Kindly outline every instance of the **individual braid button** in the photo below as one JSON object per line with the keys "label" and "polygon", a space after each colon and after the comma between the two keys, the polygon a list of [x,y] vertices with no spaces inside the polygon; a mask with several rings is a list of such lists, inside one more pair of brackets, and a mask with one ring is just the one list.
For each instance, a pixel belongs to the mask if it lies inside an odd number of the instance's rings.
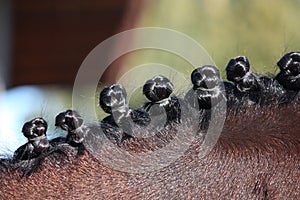
{"label": "individual braid button", "polygon": [[300,52],[290,52],[286,54],[277,62],[277,64],[281,71],[280,72],[276,77],[275,80],[277,80],[284,88],[288,90],[299,91],[300,89]]}
{"label": "individual braid button", "polygon": [[83,119],[80,114],[76,111],[69,109],[65,111],[60,113],[56,116],[55,122],[55,126],[59,127],[63,130],[67,131],[67,136],[65,140],[65,142],[69,144],[73,147],[78,147],[78,155],[82,155],[84,152],[85,148],[83,143],[86,132],[87,131],[83,123]]}
{"label": "individual braid button", "polygon": [[[160,122],[165,121],[165,125],[169,124],[173,122],[178,123],[181,121],[181,109],[179,100],[176,96],[170,97],[170,96],[174,89],[173,85],[169,79],[162,75],[157,75],[152,78],[145,83],[143,87],[143,94],[151,101],[143,105],[147,112],[149,112],[151,117],[157,116],[158,118],[154,121]],[[161,119],[165,117],[165,120]]]}
{"label": "individual braid button", "polygon": [[14,153],[12,161],[16,168],[23,170],[23,176],[28,176],[35,172],[41,164],[44,159],[51,154],[56,153],[62,155],[66,154],[58,147],[53,147],[48,140],[46,136],[47,128],[48,126],[46,121],[43,118],[39,117],[33,119],[29,121],[24,124],[22,130],[23,134],[28,140],[28,142],[18,148]]}
{"label": "individual braid button", "polygon": [[226,99],[224,94],[224,90],[221,84],[220,75],[219,70],[214,66],[209,65],[205,65],[203,66],[198,68],[194,70],[191,74],[191,80],[193,84],[193,89],[189,90],[185,97],[185,100],[193,107],[199,109],[210,109],[217,104],[223,99]]}
{"label": "individual braid button", "polygon": [[114,84],[104,88],[101,92],[99,98],[99,105],[106,113],[111,114],[107,117],[101,121],[101,127],[106,136],[111,140],[116,142],[119,146],[125,139],[133,138],[132,134],[135,127],[135,125],[142,126],[146,126],[150,123],[150,119],[149,114],[144,111],[140,110],[135,110],[128,107],[127,94],[125,90],[122,85],[118,84]]}
{"label": "individual braid button", "polygon": [[200,130],[207,130],[211,119],[211,109],[221,102],[221,100],[226,100],[224,89],[221,83],[219,70],[215,66],[209,65],[205,65],[197,68],[191,73],[191,79],[193,86],[193,88],[189,90],[185,97],[185,99],[191,107],[197,109],[200,115]]}
{"label": "individual braid button", "polygon": [[271,84],[272,80],[264,76],[256,74],[250,71],[250,64],[248,59],[244,56],[237,56],[229,61],[226,67],[226,73],[227,79],[233,83],[233,88],[227,83],[225,85],[226,90],[229,101],[229,104],[238,104],[242,104],[240,102],[245,105],[260,104],[266,101],[264,96],[266,87]]}
{"label": "individual braid button", "polygon": [[13,160],[17,161],[18,160],[28,160],[32,158],[35,158],[39,156],[44,153],[46,153],[50,146],[48,139],[46,137],[46,133],[48,126],[46,121],[42,118],[38,117],[31,120],[27,122],[23,125],[22,132],[24,136],[28,139],[28,142],[17,149],[14,154],[13,159]]}
{"label": "individual braid button", "polygon": [[237,56],[229,61],[226,67],[226,71],[227,79],[228,80],[232,82],[237,84],[242,81],[249,72],[250,70],[250,64],[248,58],[244,56]]}

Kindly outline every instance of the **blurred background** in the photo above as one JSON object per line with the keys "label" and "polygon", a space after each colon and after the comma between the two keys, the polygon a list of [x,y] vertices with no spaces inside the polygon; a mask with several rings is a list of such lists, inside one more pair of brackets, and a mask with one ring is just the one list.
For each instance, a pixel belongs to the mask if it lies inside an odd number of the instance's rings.
{"label": "blurred background", "polygon": [[[189,0],[158,0],[154,1],[140,0],[112,0],[108,1],[90,0],[74,0],[70,1],[50,0],[29,0],[25,1],[17,0],[0,0],[0,150],[13,151],[21,144],[26,142],[20,131],[25,121],[37,116],[42,116],[48,121],[52,137],[62,133],[54,127],[54,118],[56,114],[72,106],[71,92],[77,71],[84,59],[93,48],[109,37],[124,30],[140,27],[160,27],[172,29],[183,33],[191,37],[204,47],[222,73],[223,79],[225,67],[229,59],[238,55],[245,55],[249,58],[253,71],[271,76],[276,74],[276,62],[286,51],[300,51],[300,0]],[[177,56],[160,51],[148,49],[130,53],[116,60],[100,79],[103,86],[116,82],[121,75],[132,67],[152,62],[161,63],[178,69],[188,67],[188,63]],[[185,75],[190,76],[188,69]]]}

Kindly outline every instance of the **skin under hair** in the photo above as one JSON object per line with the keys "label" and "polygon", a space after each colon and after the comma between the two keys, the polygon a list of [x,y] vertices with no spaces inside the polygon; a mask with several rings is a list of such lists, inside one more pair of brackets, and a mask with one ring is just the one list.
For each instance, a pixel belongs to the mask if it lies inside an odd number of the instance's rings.
{"label": "skin under hair", "polygon": [[[173,140],[175,135],[190,135],[187,133],[195,133],[196,137],[184,154],[165,167],[152,171],[140,171],[136,173],[122,172],[110,167],[98,158],[104,155],[98,155],[90,151],[84,151],[82,155],[78,156],[78,149],[67,144],[61,147],[65,154],[48,154],[34,173],[27,177],[22,177],[22,170],[16,169],[15,165],[6,160],[0,161],[0,199],[40,199],[44,198],[63,199],[193,199],[300,199],[300,193],[300,99],[294,95],[287,103],[283,104],[273,101],[265,105],[256,104],[236,109],[229,108],[221,135],[212,150],[204,157],[198,156],[205,150],[202,144],[205,131],[199,132],[199,121],[195,120],[192,126],[185,121],[165,130],[165,133],[158,134],[150,138],[138,138],[125,140],[119,144],[119,148],[137,153],[148,151],[154,151],[165,146]],[[279,72],[290,77],[282,80],[291,81],[291,77],[298,81],[297,74],[291,74],[284,68]],[[287,54],[288,59],[292,58],[293,66],[298,66],[298,56]],[[218,121],[218,115],[215,120],[211,120],[209,125],[214,127]],[[137,129],[141,136],[147,129]],[[111,146],[107,146],[104,151],[111,152]],[[292,88],[299,90],[296,84]],[[285,87],[281,91],[290,89]]]}

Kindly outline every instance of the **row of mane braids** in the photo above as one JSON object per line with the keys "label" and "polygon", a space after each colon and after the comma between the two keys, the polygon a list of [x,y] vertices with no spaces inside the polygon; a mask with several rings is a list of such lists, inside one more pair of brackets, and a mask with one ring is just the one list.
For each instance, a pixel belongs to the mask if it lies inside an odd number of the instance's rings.
{"label": "row of mane braids", "polygon": [[[252,106],[262,106],[267,105],[273,102],[277,105],[289,103],[297,97],[300,86],[300,52],[291,52],[284,55],[277,63],[280,71],[275,78],[271,78],[251,72],[249,60],[244,56],[238,56],[229,60],[226,68],[227,82],[221,79],[219,70],[215,66],[207,65],[196,68],[191,74],[191,80],[193,87],[188,91],[183,99],[171,95],[174,89],[174,86],[169,79],[162,75],[158,75],[146,81],[143,87],[143,93],[149,101],[145,103],[141,109],[134,109],[129,107],[126,90],[121,84],[114,84],[104,88],[101,92],[99,98],[99,105],[109,116],[105,117],[98,125],[109,140],[116,145],[121,146],[125,141],[133,139],[136,137],[133,133],[136,127],[143,127],[154,126],[154,130],[161,131],[181,123],[184,117],[182,113],[183,109],[188,109],[192,108],[200,114],[199,124],[200,130],[206,130],[209,124],[211,117],[211,109],[217,106],[222,102],[227,102],[227,109],[237,109]],[[64,146],[70,146],[77,150],[77,156],[84,154],[85,149],[84,140],[89,127],[84,124],[82,116],[77,112],[73,110],[67,110],[56,115],[55,125],[68,133],[65,137],[61,137],[48,141],[46,134],[48,124],[44,119],[39,117],[31,120],[24,124],[22,131],[28,142],[17,149],[14,154],[13,158],[5,161],[15,168],[23,170],[23,175],[30,175],[36,170],[44,158],[54,153],[64,156]]]}

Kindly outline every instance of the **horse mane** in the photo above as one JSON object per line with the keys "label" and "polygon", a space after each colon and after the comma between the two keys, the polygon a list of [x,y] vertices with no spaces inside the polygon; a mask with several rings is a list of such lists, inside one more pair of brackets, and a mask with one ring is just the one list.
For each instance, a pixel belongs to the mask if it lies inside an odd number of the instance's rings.
{"label": "horse mane", "polygon": [[[5,199],[10,198],[41,198],[45,197],[62,198],[89,198],[108,199],[131,198],[142,198],[146,196],[150,198],[195,198],[200,197],[223,198],[227,197],[238,198],[263,199],[287,196],[291,198],[296,198],[300,196],[299,188],[300,164],[300,127],[298,120],[300,116],[298,98],[294,102],[280,106],[272,105],[261,107],[253,106],[243,110],[228,112],[223,130],[218,141],[210,153],[201,159],[198,155],[201,151],[201,137],[196,139],[182,157],[178,158],[175,162],[157,171],[132,173],[117,171],[102,163],[91,153],[87,151],[80,157],[76,157],[76,152],[71,146],[65,146],[66,156],[51,154],[45,159],[35,173],[28,177],[21,178],[22,171],[16,170],[8,163],[0,161],[0,186],[2,190],[0,196]],[[128,148],[138,153],[141,147],[151,149],[151,141],[144,141],[128,140],[122,148]],[[179,134],[169,129],[169,138],[158,137],[153,143],[159,146],[165,141],[172,140],[171,135]]]}
{"label": "horse mane", "polygon": [[[249,70],[236,79],[238,85],[242,76],[248,79],[241,86],[247,89],[249,83],[258,84],[254,91],[238,96],[232,85],[226,83],[225,88],[233,89],[227,95],[231,102],[227,107],[226,117],[222,131],[215,145],[207,154],[202,154],[207,150],[204,142],[207,138],[206,129],[201,128],[201,119],[206,116],[207,111],[189,112],[183,116],[180,123],[167,124],[164,129],[158,130],[151,128],[137,128],[133,130],[133,134],[138,136],[147,135],[151,137],[131,137],[115,145],[111,145],[109,140],[101,140],[101,144],[93,142],[96,137],[106,137],[102,134],[97,135],[101,127],[96,124],[86,125],[89,131],[85,139],[87,150],[82,151],[82,155],[78,154],[76,147],[65,143],[59,146],[59,153],[49,153],[32,166],[38,166],[30,176],[21,176],[31,160],[16,163],[9,159],[0,159],[0,177],[1,199],[23,198],[30,199],[48,198],[91,199],[112,199],[129,198],[140,199],[146,197],[152,199],[197,199],[204,198],[221,199],[230,197],[236,199],[262,199],[285,198],[298,199],[300,195],[300,99],[297,91],[290,91],[280,86],[277,82],[255,74],[250,74]],[[162,165],[156,168],[147,168],[154,160],[150,160],[142,165],[135,155],[146,155],[168,146],[175,141],[189,145],[184,152],[174,147],[175,158],[167,165]],[[293,74],[286,78],[283,73],[277,79],[281,81],[289,81],[293,89],[299,86],[299,77]],[[217,114],[212,118],[209,114],[209,126],[218,126],[218,119],[223,116]],[[250,96],[255,97],[255,91],[262,92],[257,94],[266,95],[264,102],[256,98],[250,104],[251,98],[246,99]],[[154,157],[158,165],[169,159],[171,155],[167,153],[162,157]],[[120,162],[114,163],[115,167],[102,161],[112,158]],[[284,60],[279,63],[288,63],[293,53],[284,55]],[[123,149],[130,155],[126,158],[120,153]],[[122,165],[127,162],[131,168],[126,171]],[[212,88],[206,85],[203,91],[207,91]],[[273,91],[269,94],[265,93],[264,89]],[[101,151],[94,150],[95,144]],[[241,64],[233,61],[229,64]],[[236,107],[234,102],[240,102]],[[240,62],[240,56],[236,58]],[[291,81],[290,77],[297,81]],[[218,90],[223,88],[218,86]],[[116,146],[119,151],[115,151]]]}

